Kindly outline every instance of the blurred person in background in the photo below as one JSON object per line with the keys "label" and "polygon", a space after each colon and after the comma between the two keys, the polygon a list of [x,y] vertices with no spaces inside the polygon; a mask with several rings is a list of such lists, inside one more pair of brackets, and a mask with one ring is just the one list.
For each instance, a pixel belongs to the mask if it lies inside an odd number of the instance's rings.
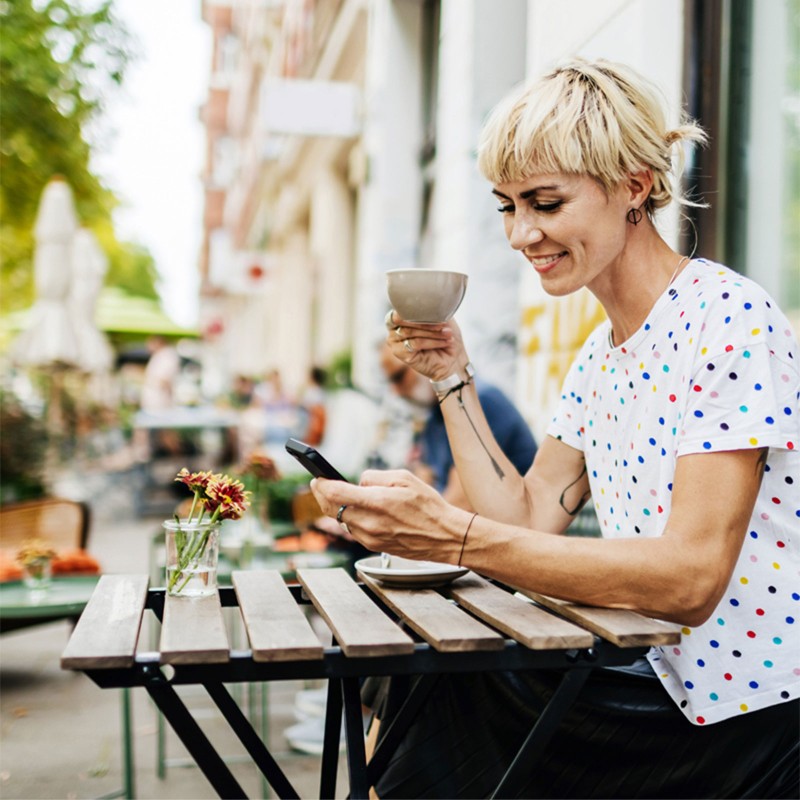
{"label": "blurred person in background", "polygon": [[173,407],[175,386],[180,370],[180,358],[176,349],[162,336],[156,335],[149,338],[147,344],[150,355],[144,372],[141,396],[141,409],[148,412],[156,412],[165,410]]}
{"label": "blurred person in background", "polygon": [[[145,367],[141,392],[140,406],[142,411],[154,414],[160,414],[173,408],[175,404],[175,393],[176,383],[180,373],[180,357],[176,349],[164,336],[155,335],[148,338],[147,345],[150,356]],[[182,450],[181,436],[174,430],[165,429],[150,432],[148,444],[150,456],[179,454]]]}
{"label": "blurred person in background", "polygon": [[327,418],[326,401],[326,391],[327,373],[323,368],[316,366],[309,371],[308,383],[301,397],[300,406],[306,417],[305,432],[300,436],[301,440],[313,446],[319,445],[323,440],[325,434]]}
{"label": "blurred person in background", "polygon": [[255,387],[253,393],[253,403],[262,410],[265,426],[264,443],[273,447],[282,447],[286,439],[291,436],[297,436],[298,432],[300,416],[298,404],[285,392],[281,375],[279,369],[272,369]]}

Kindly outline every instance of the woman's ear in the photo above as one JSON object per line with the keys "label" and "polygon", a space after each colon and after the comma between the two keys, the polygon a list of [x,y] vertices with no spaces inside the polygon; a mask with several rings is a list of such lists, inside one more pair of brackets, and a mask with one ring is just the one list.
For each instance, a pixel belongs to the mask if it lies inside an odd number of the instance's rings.
{"label": "woman's ear", "polygon": [[647,169],[634,173],[630,173],[624,182],[625,187],[631,207],[635,208],[639,208],[645,204],[652,190],[653,184],[652,170]]}

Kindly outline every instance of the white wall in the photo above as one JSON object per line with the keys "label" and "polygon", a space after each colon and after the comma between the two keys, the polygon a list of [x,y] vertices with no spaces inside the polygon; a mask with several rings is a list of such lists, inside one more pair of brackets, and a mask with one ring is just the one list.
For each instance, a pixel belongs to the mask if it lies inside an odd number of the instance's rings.
{"label": "white wall", "polygon": [[357,211],[357,265],[354,308],[356,328],[353,346],[354,382],[369,392],[379,392],[380,386],[376,344],[385,333],[383,318],[389,306],[385,288],[385,272],[390,269],[414,267],[417,263],[422,194],[422,178],[419,166],[419,150],[422,139],[422,108],[420,92],[420,42],[421,4],[404,0],[375,0],[371,2],[365,76],[363,148],[366,160],[366,180],[359,193]]}
{"label": "white wall", "polygon": [[[683,1],[677,0],[528,0],[528,75],[533,77],[551,67],[555,62],[574,55],[620,61],[632,66],[656,83],[664,93],[666,103],[674,112],[673,122],[677,122],[681,93],[683,38]],[[551,298],[541,288],[539,279],[531,269],[525,269],[521,291],[520,365],[518,373],[517,396],[522,410],[538,438],[542,438],[556,405],[566,370],[588,334],[604,317],[603,311],[587,291],[562,298]],[[659,219],[659,228],[674,246],[677,241],[678,212],[676,207]]]}
{"label": "white wall", "polygon": [[476,150],[479,133],[487,114],[504,94],[524,78],[526,51],[526,0],[504,0],[501,13],[494,0],[443,0],[441,21],[440,84],[437,123],[436,191],[433,211],[434,265],[468,272],[469,282],[466,298],[456,317],[462,329],[471,359],[483,378],[501,387],[510,396],[514,395],[520,268],[505,238],[490,186],[477,171]]}

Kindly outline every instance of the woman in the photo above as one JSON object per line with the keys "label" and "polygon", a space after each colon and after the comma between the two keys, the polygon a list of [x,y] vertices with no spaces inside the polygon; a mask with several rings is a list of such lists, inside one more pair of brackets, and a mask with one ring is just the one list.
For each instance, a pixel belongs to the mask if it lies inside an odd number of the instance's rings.
{"label": "woman", "polygon": [[[370,550],[465,565],[485,576],[578,603],[626,609],[684,625],[680,648],[654,648],[646,664],[626,675],[597,673],[532,776],[524,796],[796,797],[800,657],[797,634],[800,509],[799,352],[785,317],[760,287],[722,266],[674,252],[658,233],[653,216],[675,198],[670,178],[672,156],[687,142],[704,140],[703,132],[689,120],[669,130],[657,94],[639,75],[619,64],[573,60],[499,104],[483,130],[478,165],[493,187],[510,245],[527,259],[549,294],[561,297],[586,286],[604,306],[608,319],[590,336],[566,378],[560,403],[533,465],[525,477],[518,477],[492,439],[475,394],[468,359],[457,324],[420,326],[387,314],[388,340],[396,356],[435,382],[462,485],[478,515],[449,506],[434,492],[404,472],[366,472],[359,487],[316,480],[313,490],[326,513],[333,514]],[[485,716],[466,764],[445,757],[443,769],[415,770],[413,782],[392,766],[377,788],[380,796],[483,795],[507,765],[492,743],[507,736],[509,752],[536,718],[537,699],[550,690],[543,675],[453,678],[424,712],[399,760],[425,748],[447,752],[447,730],[435,718],[465,698]],[[603,532],[602,540],[560,536],[590,496]]]}

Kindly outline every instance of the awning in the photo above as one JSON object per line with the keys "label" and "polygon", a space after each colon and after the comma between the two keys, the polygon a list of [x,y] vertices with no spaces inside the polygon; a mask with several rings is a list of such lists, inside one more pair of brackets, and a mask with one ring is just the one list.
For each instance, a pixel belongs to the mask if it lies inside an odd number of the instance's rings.
{"label": "awning", "polygon": [[200,337],[199,329],[194,328],[185,328],[174,322],[163,310],[157,300],[131,295],[116,287],[105,287],[101,292],[97,301],[95,321],[99,329],[111,333],[120,333],[157,334],[171,336]]}
{"label": "awning", "polygon": [[[99,329],[110,334],[157,335],[199,338],[199,329],[182,327],[173,321],[163,310],[158,301],[138,296],[134,296],[117,287],[104,287],[99,294],[95,308],[95,323]],[[9,337],[26,329],[30,313],[30,308],[4,316],[0,322],[0,328],[5,335],[0,336],[4,346]]]}

